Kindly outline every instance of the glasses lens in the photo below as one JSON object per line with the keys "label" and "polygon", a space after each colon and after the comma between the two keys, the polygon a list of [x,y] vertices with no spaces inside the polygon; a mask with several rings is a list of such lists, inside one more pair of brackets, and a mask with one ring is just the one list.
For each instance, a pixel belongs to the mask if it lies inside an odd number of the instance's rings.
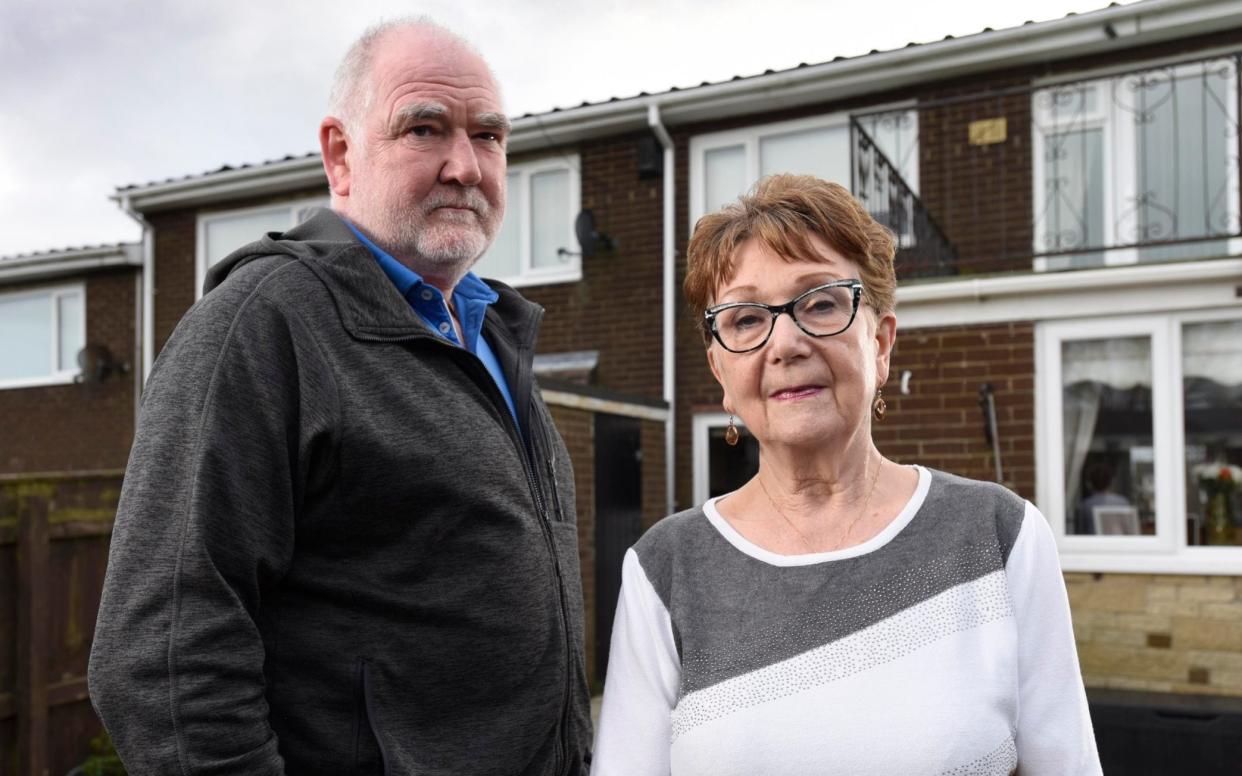
{"label": "glasses lens", "polygon": [[724,346],[731,350],[745,350],[758,346],[766,337],[771,327],[772,314],[763,307],[745,305],[722,310],[716,316],[716,330]]}
{"label": "glasses lens", "polygon": [[823,336],[837,333],[847,327],[850,322],[853,311],[853,290],[847,287],[830,287],[818,290],[800,300],[795,308],[795,317],[802,327],[812,334]]}

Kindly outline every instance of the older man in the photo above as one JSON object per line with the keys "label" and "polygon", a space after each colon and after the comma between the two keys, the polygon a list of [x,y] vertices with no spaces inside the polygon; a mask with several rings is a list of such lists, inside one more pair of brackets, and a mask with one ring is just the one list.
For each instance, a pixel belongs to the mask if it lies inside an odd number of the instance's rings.
{"label": "older man", "polygon": [[485,62],[456,36],[425,21],[404,21],[375,28],[356,43],[342,63],[320,138],[333,204],[303,224],[240,249],[211,271],[206,297],[187,314],[161,354],[148,386],[120,505],[90,667],[91,695],[131,774],[585,774],[591,733],[586,694],[572,473],[566,451],[533,382],[531,363],[541,310],[501,284],[485,284],[468,271],[498,231],[505,205],[506,121],[495,81]]}

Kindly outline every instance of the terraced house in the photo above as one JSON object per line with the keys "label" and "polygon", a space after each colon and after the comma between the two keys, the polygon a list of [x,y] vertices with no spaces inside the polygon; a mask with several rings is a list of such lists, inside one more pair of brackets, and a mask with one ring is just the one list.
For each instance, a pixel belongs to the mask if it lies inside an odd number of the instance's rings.
{"label": "terraced house", "polygon": [[[719,390],[707,369],[698,326],[679,301],[685,246],[697,217],[735,198],[766,173],[813,173],[845,184],[899,237],[898,341],[878,445],[894,459],[1001,482],[1040,506],[1057,535],[1105,762],[1127,748],[1191,741],[1176,770],[1242,750],[1242,495],[1242,207],[1239,182],[1242,6],[1220,0],[1151,1],[728,80],[515,117],[509,157],[509,211],[501,234],[476,271],[516,286],[547,309],[537,364],[541,385],[574,456],[591,663],[602,679],[623,551],[656,519],[740,485],[757,466],[755,443],[726,446]],[[17,581],[15,541],[40,547],[53,584],[0,601],[0,622],[19,623],[19,654],[36,659],[37,671],[8,655],[0,668],[0,745],[33,746],[36,725],[91,727],[81,690],[107,531],[106,513],[124,462],[142,381],[179,318],[199,297],[206,268],[261,232],[285,230],[328,199],[320,158],[311,154],[121,188],[113,197],[144,226],[141,245],[0,259],[0,347],[20,355],[0,365],[0,464],[7,482],[0,523],[0,576]],[[40,625],[19,611],[40,601],[72,625]],[[77,383],[76,352],[90,372]],[[24,528],[38,514],[46,528]]]}

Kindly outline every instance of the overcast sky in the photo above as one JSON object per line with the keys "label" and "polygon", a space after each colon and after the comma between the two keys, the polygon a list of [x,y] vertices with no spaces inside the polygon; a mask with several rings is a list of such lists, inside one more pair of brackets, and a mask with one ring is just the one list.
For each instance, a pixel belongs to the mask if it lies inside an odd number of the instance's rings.
{"label": "overcast sky", "polygon": [[494,66],[511,115],[713,81],[919,42],[1055,18],[1102,7],[1105,0],[943,0],[576,0],[511,0],[504,2],[349,0],[0,0],[0,251],[1,255],[139,239],[139,229],[108,198],[115,188],[318,150],[316,135],[334,65],[351,41],[371,23],[395,16],[423,12],[472,40]]}

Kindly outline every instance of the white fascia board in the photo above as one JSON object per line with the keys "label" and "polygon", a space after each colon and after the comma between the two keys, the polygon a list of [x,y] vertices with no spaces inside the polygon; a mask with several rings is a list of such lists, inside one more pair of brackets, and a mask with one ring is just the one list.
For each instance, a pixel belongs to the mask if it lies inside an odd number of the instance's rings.
{"label": "white fascia board", "polygon": [[1213,260],[971,279],[912,283],[898,287],[896,312],[900,329],[1078,318],[1087,315],[1125,315],[1242,306],[1237,290],[1242,281],[1242,259],[1230,258]]}
{"label": "white fascia board", "polygon": [[122,266],[141,267],[141,246],[135,243],[101,248],[90,248],[0,260],[0,284],[16,283],[82,274],[104,268]]}
{"label": "white fascia board", "polygon": [[139,212],[151,212],[169,208],[199,205],[241,198],[288,192],[319,186],[328,186],[320,155],[313,156],[209,174],[188,179],[118,190],[111,198],[116,201],[128,200],[132,208]]}

